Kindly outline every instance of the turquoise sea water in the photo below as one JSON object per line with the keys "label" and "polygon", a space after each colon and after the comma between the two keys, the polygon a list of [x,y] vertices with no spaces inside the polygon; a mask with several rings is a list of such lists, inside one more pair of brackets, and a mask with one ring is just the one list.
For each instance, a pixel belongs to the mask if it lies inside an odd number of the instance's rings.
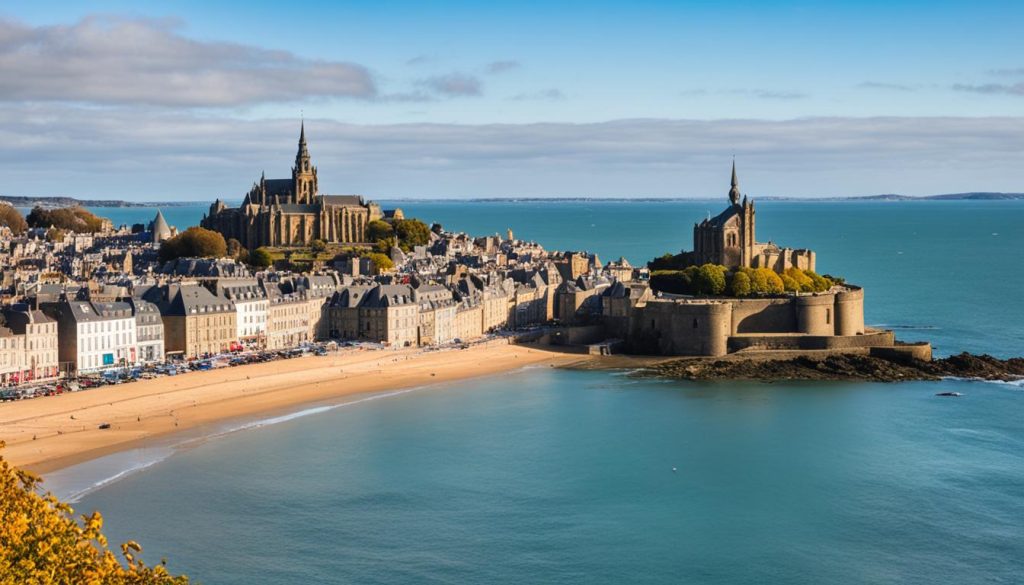
{"label": "turquoise sea water", "polygon": [[[208,583],[609,583],[1017,583],[1024,574],[1024,393],[1023,385],[961,381],[899,384],[832,383],[714,384],[640,380],[617,373],[538,369],[343,404],[318,405],[263,421],[236,421],[205,430],[214,436],[182,448],[166,442],[52,476],[55,488],[106,477],[132,466],[141,468],[80,497],[79,511],[102,510],[112,541],[140,540],[150,561],[167,556],[173,569]],[[840,203],[764,203],[759,206],[758,236],[817,250],[820,270],[844,275],[868,288],[868,322],[896,326],[903,338],[931,338],[941,354],[962,350],[1009,355],[1024,354],[1024,310],[1017,298],[1023,288],[1024,204],[1015,202]],[[623,255],[636,264],[655,254],[688,246],[693,221],[720,207],[719,203],[402,203],[409,214],[478,234],[509,228],[550,248],[589,248],[607,259]],[[959,400],[933,396],[940,391],[963,392]]]}

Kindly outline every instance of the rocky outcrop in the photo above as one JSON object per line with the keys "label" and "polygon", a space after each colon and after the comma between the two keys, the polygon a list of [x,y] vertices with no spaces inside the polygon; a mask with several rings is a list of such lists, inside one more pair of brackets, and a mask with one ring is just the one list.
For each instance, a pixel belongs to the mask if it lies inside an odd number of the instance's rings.
{"label": "rocky outcrop", "polygon": [[880,357],[852,354],[835,354],[818,357],[801,357],[789,359],[746,359],[733,357],[728,359],[693,358],[668,361],[650,367],[642,372],[646,375],[692,380],[756,380],[765,381],[788,380],[859,380],[885,382],[921,380],[936,380],[946,377],[973,378],[1010,381],[1024,378],[1024,358],[999,359],[988,355],[960,354],[931,361],[912,360],[896,361]]}

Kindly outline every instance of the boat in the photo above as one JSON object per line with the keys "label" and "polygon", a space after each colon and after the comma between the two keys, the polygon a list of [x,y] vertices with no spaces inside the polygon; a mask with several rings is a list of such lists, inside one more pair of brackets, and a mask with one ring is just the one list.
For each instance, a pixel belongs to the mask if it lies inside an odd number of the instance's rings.
{"label": "boat", "polygon": [[936,394],[936,396],[947,397],[961,397],[962,395],[961,393],[957,392],[950,391],[948,392],[941,392]]}

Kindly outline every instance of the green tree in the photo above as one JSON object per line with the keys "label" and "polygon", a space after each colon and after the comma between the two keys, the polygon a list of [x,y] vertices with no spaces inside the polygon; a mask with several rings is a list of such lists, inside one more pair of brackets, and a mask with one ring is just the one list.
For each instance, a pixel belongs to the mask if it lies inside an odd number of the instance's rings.
{"label": "green tree", "polygon": [[366,228],[367,234],[367,241],[372,242],[392,238],[394,234],[394,230],[391,224],[382,220],[373,220],[368,223]]}
{"label": "green tree", "polygon": [[652,271],[650,277],[650,285],[652,289],[661,292],[676,294],[692,294],[691,280],[690,275],[684,271],[668,270],[661,271]]}
{"label": "green tree", "polygon": [[404,219],[394,221],[394,231],[398,235],[401,248],[407,251],[412,249],[414,246],[425,245],[430,242],[430,228],[423,222],[416,219]]}
{"label": "green tree", "polygon": [[219,258],[227,256],[227,245],[223,237],[220,233],[200,227],[191,227],[176,236],[167,240],[161,244],[159,251],[159,259],[164,262],[183,257],[212,258]]}
{"label": "green tree", "polygon": [[317,254],[322,253],[327,250],[327,245],[325,241],[320,239],[314,239],[310,244],[311,251]]}
{"label": "green tree", "polygon": [[731,280],[731,295],[738,297],[748,297],[752,292],[750,276],[744,271],[737,271],[733,276]]}
{"label": "green tree", "polygon": [[726,279],[725,275],[727,269],[723,266],[711,264],[704,264],[698,268],[693,277],[693,289],[696,294],[713,295],[720,295],[724,293],[726,288]]}
{"label": "green tree", "polygon": [[27,230],[28,225],[25,219],[18,210],[11,205],[0,203],[0,226],[6,226],[16,235],[22,234]]}
{"label": "green tree", "polygon": [[805,274],[811,279],[813,286],[813,290],[816,292],[825,292],[832,288],[834,283],[829,279],[819,275],[813,271],[805,271]]}
{"label": "green tree", "polygon": [[269,251],[262,247],[250,251],[248,262],[251,266],[258,268],[267,268],[272,264],[273,260]]}

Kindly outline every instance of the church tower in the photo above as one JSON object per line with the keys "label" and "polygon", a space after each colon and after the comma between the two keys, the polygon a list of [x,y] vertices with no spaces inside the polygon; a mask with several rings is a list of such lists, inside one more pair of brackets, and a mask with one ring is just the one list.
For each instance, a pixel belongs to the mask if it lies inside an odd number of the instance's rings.
{"label": "church tower", "polygon": [[304,120],[301,125],[299,143],[294,166],[292,170],[293,189],[296,204],[312,204],[318,192],[317,173],[316,167],[312,165],[304,133]]}

